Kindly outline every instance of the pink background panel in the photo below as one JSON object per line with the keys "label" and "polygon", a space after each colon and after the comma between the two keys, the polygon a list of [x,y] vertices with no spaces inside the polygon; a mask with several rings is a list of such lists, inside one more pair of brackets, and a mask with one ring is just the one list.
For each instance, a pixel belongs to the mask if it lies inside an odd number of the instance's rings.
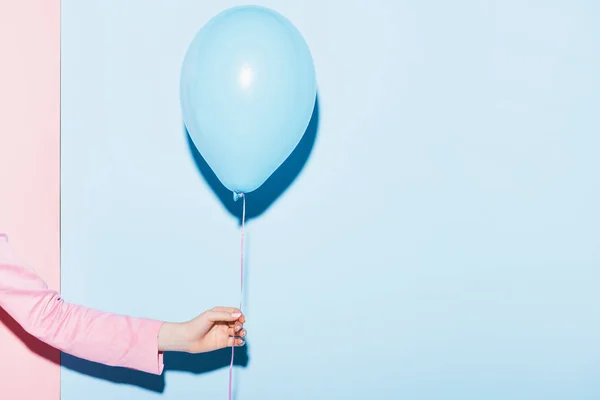
{"label": "pink background panel", "polygon": [[[26,262],[34,267],[52,288],[58,289],[60,280],[59,224],[60,118],[60,0],[0,0],[0,109],[0,230],[8,233],[11,243]],[[0,398],[8,400],[58,400],[60,395],[59,353],[41,344],[25,333],[0,309]]]}

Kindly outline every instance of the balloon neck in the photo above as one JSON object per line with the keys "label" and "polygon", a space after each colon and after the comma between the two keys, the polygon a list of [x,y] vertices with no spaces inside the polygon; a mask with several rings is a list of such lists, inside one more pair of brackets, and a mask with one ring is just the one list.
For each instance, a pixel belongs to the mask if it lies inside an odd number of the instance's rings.
{"label": "balloon neck", "polygon": [[242,198],[244,197],[244,193],[237,192],[233,192],[233,200],[236,202]]}

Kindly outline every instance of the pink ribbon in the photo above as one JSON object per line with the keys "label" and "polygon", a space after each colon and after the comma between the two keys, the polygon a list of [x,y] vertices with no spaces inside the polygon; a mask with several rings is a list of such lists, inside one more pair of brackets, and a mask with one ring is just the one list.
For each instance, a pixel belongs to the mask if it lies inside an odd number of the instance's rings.
{"label": "pink ribbon", "polygon": [[[246,208],[246,198],[243,193],[238,195],[242,200],[242,210],[241,233],[240,270],[240,310],[242,309],[243,293],[244,264],[244,246],[245,230]],[[235,349],[235,343],[237,338],[234,331],[229,372],[229,400],[232,400],[233,378],[234,355]],[[238,199],[235,195],[233,199]]]}

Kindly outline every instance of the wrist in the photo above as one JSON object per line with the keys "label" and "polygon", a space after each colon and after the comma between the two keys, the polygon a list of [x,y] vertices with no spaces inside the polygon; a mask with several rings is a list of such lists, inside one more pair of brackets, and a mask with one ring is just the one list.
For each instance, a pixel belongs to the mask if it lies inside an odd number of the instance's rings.
{"label": "wrist", "polygon": [[189,347],[189,341],[186,334],[185,324],[179,323],[174,323],[164,322],[161,326],[158,337],[158,350],[161,352],[172,351],[183,352],[187,352]]}

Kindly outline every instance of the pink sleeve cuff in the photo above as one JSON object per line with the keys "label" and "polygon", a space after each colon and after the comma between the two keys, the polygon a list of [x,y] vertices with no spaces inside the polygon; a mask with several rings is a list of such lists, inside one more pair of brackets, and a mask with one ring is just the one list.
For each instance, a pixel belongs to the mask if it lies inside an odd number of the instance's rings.
{"label": "pink sleeve cuff", "polygon": [[132,365],[127,365],[127,367],[153,374],[160,375],[164,371],[163,353],[158,350],[158,335],[163,322],[149,319],[141,319],[139,327],[137,342],[131,349],[132,354],[128,358],[132,361]]}

